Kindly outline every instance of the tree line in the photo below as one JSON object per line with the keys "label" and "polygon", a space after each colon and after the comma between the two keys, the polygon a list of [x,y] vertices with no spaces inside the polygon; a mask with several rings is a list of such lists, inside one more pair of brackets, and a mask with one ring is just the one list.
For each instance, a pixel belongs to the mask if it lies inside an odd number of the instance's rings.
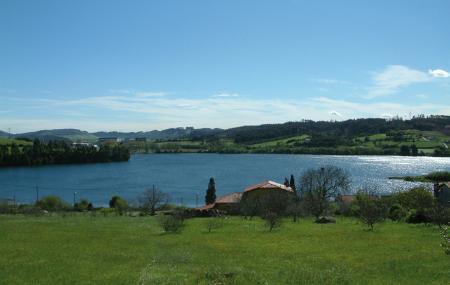
{"label": "tree line", "polygon": [[127,147],[120,144],[111,145],[107,144],[97,147],[90,145],[73,145],[64,141],[56,141],[42,142],[38,139],[35,139],[32,145],[20,145],[13,143],[9,145],[0,145],[0,166],[30,166],[52,164],[96,163],[101,162],[129,161],[130,153]]}

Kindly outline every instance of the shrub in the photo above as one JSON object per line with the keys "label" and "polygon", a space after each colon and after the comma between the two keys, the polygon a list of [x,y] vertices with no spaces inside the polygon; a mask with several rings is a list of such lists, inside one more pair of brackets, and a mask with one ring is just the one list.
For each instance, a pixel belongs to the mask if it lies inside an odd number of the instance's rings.
{"label": "shrub", "polygon": [[262,217],[265,221],[267,226],[269,227],[269,228],[270,233],[273,229],[281,226],[282,218],[278,213],[271,211],[269,211],[262,215]]}
{"label": "shrub", "polygon": [[70,206],[60,198],[56,196],[51,195],[43,198],[36,203],[36,207],[43,210],[52,211],[59,211],[66,210],[70,208]]}
{"label": "shrub", "polygon": [[93,206],[92,205],[89,201],[85,199],[81,199],[77,204],[76,202],[74,208],[78,211],[83,211],[92,210]]}
{"label": "shrub", "polygon": [[430,223],[432,222],[432,218],[425,212],[424,211],[412,210],[408,216],[406,220],[407,223],[417,224],[420,223]]}
{"label": "shrub", "polygon": [[450,223],[450,208],[443,205],[437,201],[436,200],[433,207],[429,212],[430,217],[432,220],[432,222],[442,228],[443,225],[446,225]]}
{"label": "shrub", "polygon": [[162,229],[166,232],[170,232],[174,233],[180,231],[184,223],[184,219],[179,215],[164,215],[158,217],[158,222]]}
{"label": "shrub", "polygon": [[397,203],[407,210],[412,210],[414,209],[420,212],[424,212],[428,209],[432,208],[434,203],[434,198],[431,192],[424,188],[414,188],[408,191],[398,193],[393,196],[393,201]]}
{"label": "shrub", "polygon": [[128,208],[128,203],[126,200],[119,196],[113,196],[109,203],[110,208],[114,208],[121,216],[125,210],[126,211]]}
{"label": "shrub", "polygon": [[398,204],[395,204],[390,207],[388,217],[393,221],[400,221],[405,219],[408,214],[408,213],[402,206]]}

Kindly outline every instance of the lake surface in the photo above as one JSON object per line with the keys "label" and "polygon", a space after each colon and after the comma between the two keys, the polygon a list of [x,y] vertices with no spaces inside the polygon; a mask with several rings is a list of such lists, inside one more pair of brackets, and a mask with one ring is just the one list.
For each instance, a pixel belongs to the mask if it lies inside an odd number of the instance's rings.
{"label": "lake surface", "polygon": [[409,188],[419,184],[395,180],[388,180],[388,176],[419,175],[441,170],[450,171],[450,158],[382,156],[343,156],[309,155],[253,154],[140,154],[131,156],[130,162],[93,164],[8,168],[0,168],[0,198],[13,198],[22,203],[34,202],[36,198],[36,187],[38,187],[40,197],[52,194],[58,195],[69,202],[73,201],[74,191],[77,199],[86,198],[93,202],[95,206],[106,205],[112,195],[120,195],[134,202],[140,192],[154,184],[162,190],[171,194],[171,202],[193,206],[203,204],[205,191],[210,177],[215,177],[218,195],[242,191],[246,186],[268,180],[272,180],[282,183],[284,179],[294,173],[297,183],[302,172],[308,168],[332,165],[346,169],[351,175],[353,191],[362,185],[372,183],[378,185],[381,191],[388,192]]}

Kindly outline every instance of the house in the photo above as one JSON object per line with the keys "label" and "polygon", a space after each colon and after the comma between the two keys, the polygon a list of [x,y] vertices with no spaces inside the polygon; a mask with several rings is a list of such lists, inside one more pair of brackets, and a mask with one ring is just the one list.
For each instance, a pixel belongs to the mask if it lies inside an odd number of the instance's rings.
{"label": "house", "polygon": [[237,192],[236,193],[232,193],[224,196],[218,197],[215,202],[216,203],[206,205],[198,208],[197,209],[203,212],[204,211],[217,210],[223,212],[225,212],[231,214],[235,214],[239,212],[239,204],[241,200],[242,194],[243,193]]}
{"label": "house", "polygon": [[346,204],[344,205],[349,205],[355,201],[356,199],[356,195],[339,195],[336,197],[336,201],[339,203]]}
{"label": "house", "polygon": [[284,193],[288,195],[294,194],[294,192],[292,188],[276,182],[268,180],[264,182],[246,187],[243,193],[242,199],[256,198],[260,198],[264,195],[266,195],[270,193]]}
{"label": "house", "polygon": [[450,182],[443,182],[439,183],[435,183],[434,186],[434,196],[441,204],[445,206],[450,207]]}
{"label": "house", "polygon": [[239,213],[241,200],[245,200],[250,201],[250,199],[256,199],[260,198],[265,195],[272,193],[282,193],[288,195],[294,195],[292,188],[276,182],[268,180],[264,182],[246,187],[243,192],[239,192],[233,193],[223,196],[217,198],[215,203],[207,205],[197,208],[200,212],[205,213],[212,211],[216,211],[225,212],[229,214],[235,214]]}

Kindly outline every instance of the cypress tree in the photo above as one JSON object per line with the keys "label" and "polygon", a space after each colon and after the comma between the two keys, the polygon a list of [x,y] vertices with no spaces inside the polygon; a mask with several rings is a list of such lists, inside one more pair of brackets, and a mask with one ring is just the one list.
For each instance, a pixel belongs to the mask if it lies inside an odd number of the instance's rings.
{"label": "cypress tree", "polygon": [[209,182],[207,192],[206,190],[205,201],[206,205],[215,203],[216,197],[216,195],[215,182],[213,177],[211,177]]}
{"label": "cypress tree", "polygon": [[289,185],[294,192],[295,193],[296,191],[295,180],[293,175],[291,174],[290,178],[290,182]]}

